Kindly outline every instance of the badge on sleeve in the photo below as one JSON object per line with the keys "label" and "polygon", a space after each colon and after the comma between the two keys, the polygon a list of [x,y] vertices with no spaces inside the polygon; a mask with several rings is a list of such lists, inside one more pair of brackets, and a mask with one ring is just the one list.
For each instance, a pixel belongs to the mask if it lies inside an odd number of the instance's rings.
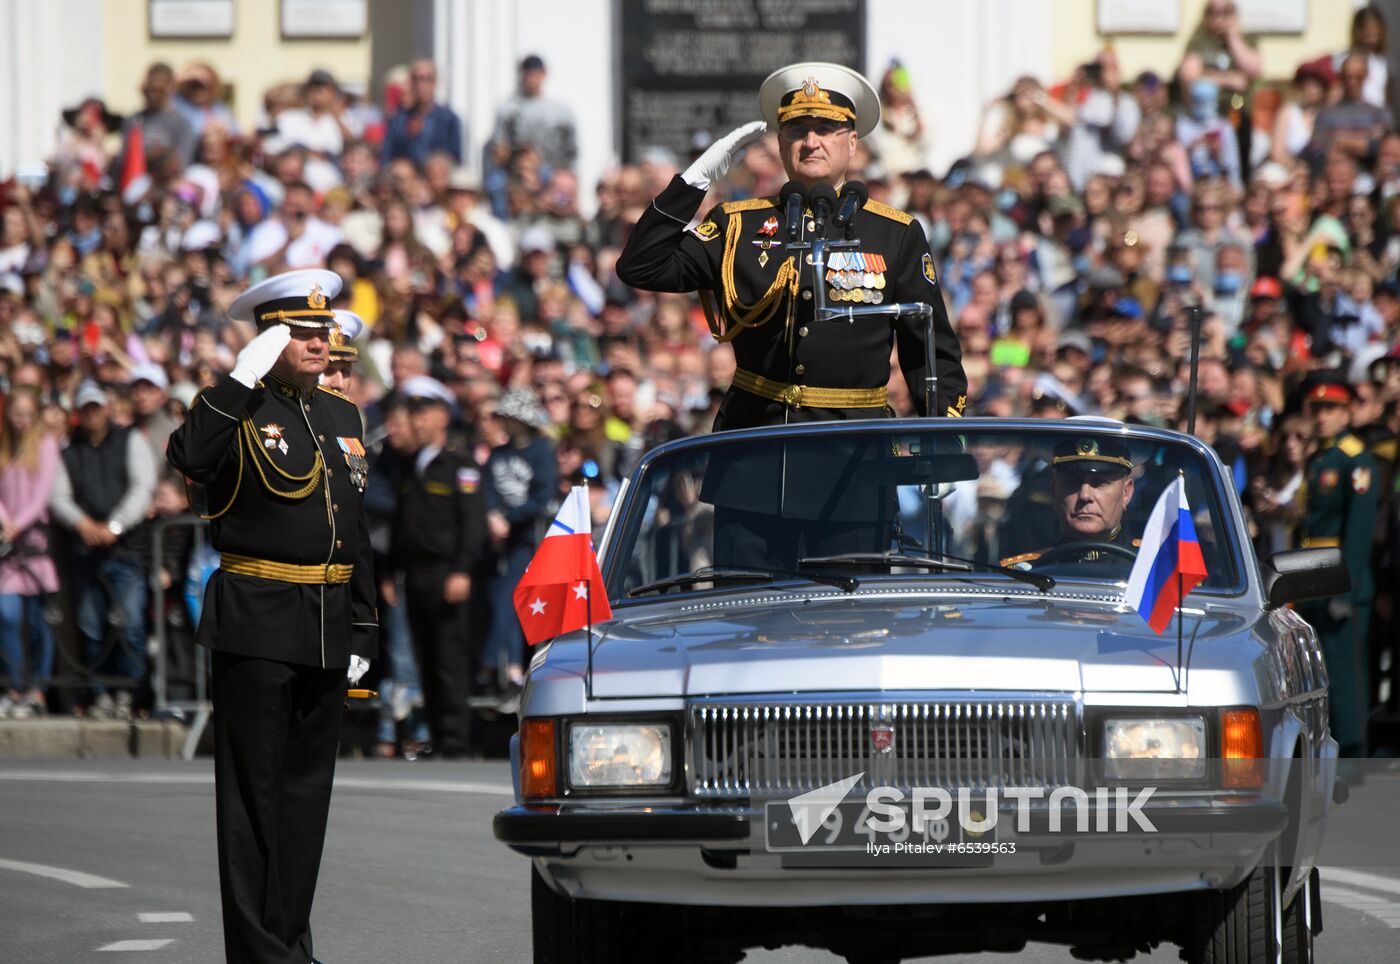
{"label": "badge on sleeve", "polygon": [[481,476],[479,470],[467,467],[460,467],[457,471],[457,486],[460,493],[471,494],[476,492],[479,486]]}
{"label": "badge on sleeve", "polygon": [[713,219],[708,219],[698,225],[693,229],[693,233],[702,241],[708,241],[712,240],[717,236],[718,230],[718,226]]}
{"label": "badge on sleeve", "polygon": [[923,275],[930,284],[936,286],[937,283],[931,254],[925,253],[922,257],[922,271]]}
{"label": "badge on sleeve", "polygon": [[1370,468],[1364,467],[1357,467],[1352,471],[1351,476],[1352,487],[1357,494],[1366,494],[1370,488],[1371,482],[1371,472]]}
{"label": "badge on sleeve", "polygon": [[1324,469],[1319,474],[1319,488],[1323,491],[1329,491],[1337,485],[1339,478],[1339,474],[1337,470],[1333,469]]}

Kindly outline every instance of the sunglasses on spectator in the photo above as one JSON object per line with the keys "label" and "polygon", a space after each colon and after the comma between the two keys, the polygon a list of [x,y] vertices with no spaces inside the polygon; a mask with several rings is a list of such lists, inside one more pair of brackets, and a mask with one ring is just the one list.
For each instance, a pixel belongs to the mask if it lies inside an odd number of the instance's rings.
{"label": "sunglasses on spectator", "polygon": [[793,141],[803,140],[811,133],[815,133],[818,137],[823,139],[831,137],[842,131],[848,131],[852,129],[849,124],[828,120],[824,121],[792,121],[779,125],[779,135],[786,140]]}

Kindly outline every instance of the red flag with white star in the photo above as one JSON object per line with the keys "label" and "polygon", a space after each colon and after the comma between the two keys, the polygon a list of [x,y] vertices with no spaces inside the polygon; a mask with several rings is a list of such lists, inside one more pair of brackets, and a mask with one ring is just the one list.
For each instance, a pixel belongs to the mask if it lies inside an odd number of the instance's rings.
{"label": "red flag with white star", "polygon": [[577,486],[572,488],[513,593],[514,607],[528,643],[534,645],[566,632],[582,628],[590,623],[611,618],[612,614],[591,540],[591,518],[586,487]]}

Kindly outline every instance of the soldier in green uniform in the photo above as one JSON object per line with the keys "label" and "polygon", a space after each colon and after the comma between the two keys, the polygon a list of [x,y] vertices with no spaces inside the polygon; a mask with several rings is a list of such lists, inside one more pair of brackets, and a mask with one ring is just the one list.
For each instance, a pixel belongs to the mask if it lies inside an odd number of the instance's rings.
{"label": "soldier in green uniform", "polygon": [[1085,437],[1067,439],[1056,444],[1051,461],[1051,503],[1060,538],[1052,546],[1002,559],[1002,564],[1028,569],[1041,564],[1079,562],[1132,566],[1139,540],[1126,533],[1121,521],[1134,493],[1134,466],[1126,445],[1110,438]]}
{"label": "soldier in green uniform", "polygon": [[1325,380],[1311,385],[1305,392],[1305,407],[1314,424],[1318,449],[1308,461],[1305,478],[1305,512],[1300,534],[1302,547],[1340,547],[1351,578],[1350,593],[1299,606],[1297,611],[1315,627],[1321,643],[1329,674],[1331,728],[1344,756],[1364,756],[1366,744],[1366,725],[1370,704],[1367,664],[1368,629],[1375,588],[1371,565],[1371,545],[1377,518],[1376,462],[1360,438],[1350,431],[1351,387],[1341,380]]}
{"label": "soldier in green uniform", "polygon": [[[712,183],[722,177],[742,148],[770,128],[776,131],[787,176],[809,190],[821,184],[841,192],[857,142],[879,125],[879,100],[866,78],[834,63],[801,63],[778,70],[762,86],[758,100],[765,121],[755,121],[718,140],[656,198],[637,223],[616,265],[620,279],[635,288],[663,292],[699,291],[715,338],[732,343],[739,369],[715,419],[715,430],[795,422],[887,416],[890,347],[897,347],[899,363],[920,414],[961,416],[967,391],[958,340],[949,323],[927,239],[912,215],[869,199],[855,212],[848,232],[828,216],[820,235],[832,240],[855,237],[860,248],[832,251],[824,276],[815,278],[810,256],[786,250],[785,209],[776,197],[722,203],[688,231]],[[920,302],[933,306],[938,393],[933,412],[925,412],[926,324],[922,317],[815,321],[815,289],[820,285],[830,305]],[[811,209],[801,218],[798,241],[810,241],[819,229]]]}

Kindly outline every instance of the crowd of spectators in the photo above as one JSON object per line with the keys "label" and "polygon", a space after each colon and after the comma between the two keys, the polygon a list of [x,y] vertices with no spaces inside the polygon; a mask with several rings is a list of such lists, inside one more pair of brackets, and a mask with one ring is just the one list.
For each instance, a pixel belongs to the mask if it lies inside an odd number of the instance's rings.
{"label": "crowd of spectators", "polygon": [[[437,71],[427,59],[389,73],[378,103],[348,95],[326,70],[266,91],[256,125],[241,130],[211,64],[151,65],[142,84],[143,109],[122,119],[93,98],[64,113],[62,137],[44,182],[5,182],[0,214],[0,536],[0,652],[9,676],[4,713],[42,712],[58,600],[73,614],[87,668],[140,676],[152,614],[147,596],[156,519],[186,512],[185,493],[164,464],[164,440],[196,393],[225,374],[251,332],[228,322],[223,309],[245,287],[283,269],[329,266],[346,280],[340,302],[368,325],[349,392],[366,413],[368,439],[379,447],[413,447],[393,386],[421,373],[440,379],[458,400],[454,430],[483,467],[497,558],[475,582],[476,598],[504,600],[554,499],[585,478],[600,522],[623,476],[649,446],[708,428],[735,367],[731,348],[712,341],[694,297],[643,293],[623,286],[612,269],[632,223],[689,158],[658,148],[581,186],[573,114],[549,87],[546,65],[534,55],[520,62],[519,89],[493,120],[468,118],[486,136],[479,164],[463,164],[463,119],[435,98]],[[882,124],[861,146],[853,172],[877,199],[913,213],[928,234],[964,356],[971,415],[1059,417],[1092,413],[1181,428],[1193,307],[1202,317],[1200,429],[1233,468],[1267,549],[1289,546],[1312,429],[1297,413],[1296,386],[1316,369],[1341,370],[1355,387],[1354,427],[1376,443],[1400,430],[1400,141],[1386,97],[1385,22],[1373,7],[1356,12],[1351,48],[1299,64],[1266,63],[1229,0],[1210,0],[1181,62],[1125,78],[1111,48],[1054,83],[1024,76],[986,108],[973,152],[942,173],[928,170],[928,127],[908,70],[894,62],[881,77]],[[786,178],[772,136],[751,146],[712,200],[775,194]],[[478,658],[482,685],[509,687],[520,678],[521,640],[482,614]],[[94,687],[70,699],[90,712],[124,711],[133,698]],[[891,400],[898,415],[913,411],[894,365]],[[193,573],[167,563],[159,583],[180,588]],[[540,417],[519,418],[521,392]],[[507,391],[516,416],[497,417]]]}

